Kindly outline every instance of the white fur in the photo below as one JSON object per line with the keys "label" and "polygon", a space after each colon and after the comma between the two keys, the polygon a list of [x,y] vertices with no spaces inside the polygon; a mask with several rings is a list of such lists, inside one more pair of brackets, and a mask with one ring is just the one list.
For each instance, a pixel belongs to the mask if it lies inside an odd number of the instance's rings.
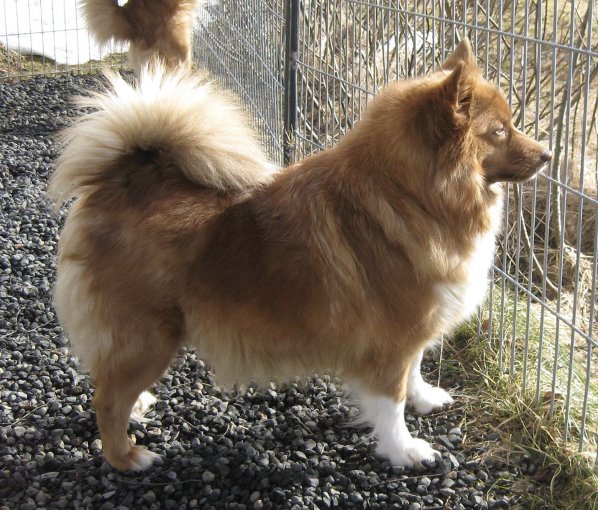
{"label": "white fur", "polygon": [[161,456],[144,448],[139,448],[137,451],[136,463],[132,465],[129,469],[135,471],[142,471],[147,469],[152,466],[153,463],[161,460]]}
{"label": "white fur", "polygon": [[60,239],[61,254],[59,261],[53,302],[61,324],[71,342],[73,354],[79,358],[86,369],[90,369],[92,364],[102,359],[105,354],[109,352],[113,341],[112,332],[99,319],[96,310],[97,305],[96,298],[90,288],[90,281],[85,273],[83,265],[75,258],[65,256],[64,250],[76,248],[79,234],[89,228],[80,218],[80,202],[73,205]]}
{"label": "white fur", "polygon": [[141,423],[147,422],[149,420],[144,416],[155,403],[158,400],[154,396],[147,391],[141,393],[133,407],[130,418],[133,421]]}
{"label": "white fur", "polygon": [[423,356],[424,350],[422,349],[412,362],[409,370],[407,392],[407,403],[414,409],[416,413],[424,415],[441,408],[445,404],[449,404],[454,401],[447,391],[441,388],[433,386],[425,382],[421,374],[421,363]]}
{"label": "white fur", "polygon": [[73,354],[79,358],[86,369],[90,369],[92,364],[102,359],[110,350],[113,340],[111,331],[98,321],[93,294],[89,291],[88,280],[84,274],[81,264],[70,260],[59,265],[54,297],[54,305],[66,334],[70,338]]}
{"label": "white fur", "polygon": [[460,263],[467,276],[464,280],[458,283],[439,283],[435,285],[435,290],[440,302],[440,306],[437,312],[442,325],[442,333],[450,333],[454,327],[473,314],[485,298],[488,286],[488,273],[492,263],[494,255],[496,234],[500,225],[500,212],[502,205],[502,200],[498,200],[491,213],[493,224],[491,230],[480,236],[477,240],[471,255]]}
{"label": "white fur", "polygon": [[363,414],[363,420],[374,426],[373,432],[378,438],[377,453],[389,459],[392,464],[396,466],[411,467],[419,465],[424,461],[434,461],[436,455],[440,455],[426,441],[412,437],[407,428],[404,417],[405,401],[397,402],[389,397],[374,395],[367,391],[357,388],[357,394]]}
{"label": "white fur", "polygon": [[162,64],[157,63],[142,70],[139,85],[132,85],[113,72],[105,71],[111,90],[78,99],[79,105],[97,110],[85,116],[63,134],[62,140],[66,147],[57,162],[57,168],[50,181],[48,193],[59,204],[73,196],[81,196],[94,190],[85,184],[91,179],[100,179],[103,173],[123,156],[141,151],[153,153],[158,161],[175,164],[188,179],[206,186],[221,189],[245,189],[269,183],[277,169],[268,160],[260,148],[255,135],[239,110],[229,98],[213,89],[198,76],[189,75],[183,71],[166,72]]}

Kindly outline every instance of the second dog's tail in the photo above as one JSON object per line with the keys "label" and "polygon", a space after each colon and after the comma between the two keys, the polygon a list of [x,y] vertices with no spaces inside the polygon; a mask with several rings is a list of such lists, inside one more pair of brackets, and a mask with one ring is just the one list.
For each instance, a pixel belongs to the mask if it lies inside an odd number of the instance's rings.
{"label": "second dog's tail", "polygon": [[[181,16],[191,19],[198,0],[153,0],[141,2],[137,0],[131,0],[123,6],[119,6],[118,0],[81,0],[80,3],[83,16],[87,23],[89,29],[101,46],[105,45],[113,38],[118,42],[127,42],[144,36],[143,31],[156,30],[152,23],[148,24],[148,20],[153,20],[167,17],[175,19]],[[144,35],[150,38],[154,35],[149,33]]]}
{"label": "second dog's tail", "polygon": [[198,76],[191,76],[182,71],[167,74],[161,64],[143,70],[138,85],[132,85],[113,72],[106,73],[110,86],[109,90],[78,99],[80,105],[95,109],[65,131],[62,136],[65,147],[48,187],[49,196],[59,204],[74,196],[84,196],[100,186],[108,172],[126,156],[143,155],[143,159],[152,158],[160,165],[174,165],[191,181],[209,187],[227,191],[253,188],[271,182],[275,166],[268,162],[244,116],[227,96],[214,90]]}
{"label": "second dog's tail", "polygon": [[124,9],[118,5],[117,0],[81,0],[80,3],[83,15],[90,31],[97,41],[100,46],[104,46],[113,38],[118,42],[124,42],[133,39],[134,35],[134,28],[131,24]]}

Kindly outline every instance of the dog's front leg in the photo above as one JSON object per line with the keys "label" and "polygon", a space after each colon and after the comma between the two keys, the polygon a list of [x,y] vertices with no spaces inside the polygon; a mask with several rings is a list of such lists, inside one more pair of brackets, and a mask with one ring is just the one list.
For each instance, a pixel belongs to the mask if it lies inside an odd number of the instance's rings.
{"label": "dog's front leg", "polygon": [[389,459],[394,466],[411,467],[420,465],[426,461],[435,461],[435,455],[440,455],[424,440],[412,437],[407,427],[404,416],[406,401],[405,388],[408,371],[407,369],[393,396],[368,389],[358,385],[356,391],[365,421],[373,426],[373,432],[378,438],[377,453]]}
{"label": "dog's front leg", "polygon": [[421,362],[423,357],[424,349],[422,349],[414,358],[410,366],[407,387],[407,404],[412,407],[416,413],[423,415],[429,414],[435,410],[441,409],[446,404],[451,404],[453,400],[449,393],[442,388],[433,386],[425,382],[421,374]]}

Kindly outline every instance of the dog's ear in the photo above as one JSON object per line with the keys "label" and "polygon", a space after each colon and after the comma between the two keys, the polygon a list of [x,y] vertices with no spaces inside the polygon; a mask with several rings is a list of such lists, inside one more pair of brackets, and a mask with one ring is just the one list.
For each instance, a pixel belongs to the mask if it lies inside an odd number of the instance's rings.
{"label": "dog's ear", "polygon": [[470,108],[473,97],[474,81],[465,63],[463,62],[458,62],[452,72],[442,83],[442,94],[444,100],[459,118],[460,122],[468,124],[470,119]]}
{"label": "dog's ear", "polygon": [[476,58],[471,47],[471,45],[468,39],[464,38],[447,58],[440,68],[447,70],[454,69],[460,62],[468,66],[476,67]]}
{"label": "dog's ear", "polygon": [[433,100],[426,111],[427,123],[431,139],[437,147],[444,145],[450,140],[453,144],[456,137],[463,137],[469,129],[471,118],[471,107],[475,83],[475,76],[471,69],[462,62],[458,62],[454,69],[437,84],[433,93]]}

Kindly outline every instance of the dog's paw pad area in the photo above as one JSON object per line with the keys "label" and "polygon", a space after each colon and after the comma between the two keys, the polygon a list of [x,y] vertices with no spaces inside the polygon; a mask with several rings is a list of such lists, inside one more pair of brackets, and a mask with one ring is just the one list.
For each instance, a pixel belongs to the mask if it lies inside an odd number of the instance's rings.
{"label": "dog's paw pad area", "polygon": [[[412,469],[397,467],[376,454],[377,440],[369,437],[370,429],[353,425],[355,410],[334,380],[317,377],[302,385],[233,394],[222,392],[194,351],[184,351],[159,383],[149,391],[158,400],[142,397],[138,410],[146,422],[130,422],[127,432],[135,444],[145,448],[144,460],[160,459],[141,472],[118,472],[105,461],[92,404],[94,386],[69,352],[67,342],[50,303],[56,268],[56,248],[66,210],[54,213],[44,199],[47,181],[60,151],[55,134],[80,115],[71,100],[81,89],[98,88],[100,78],[92,74],[75,77],[40,78],[0,84],[0,198],[2,205],[0,256],[0,502],[11,510],[108,508],[187,509],[394,508],[398,509],[419,508],[507,508],[514,494],[508,491],[519,470],[488,457],[492,441],[463,442],[476,433],[468,429],[460,399],[448,410],[424,416],[406,412],[406,423],[412,435],[439,452],[441,456]],[[454,392],[461,388],[460,374],[443,371],[439,385]],[[437,382],[437,364],[427,360],[423,362],[427,380]]]}
{"label": "dog's paw pad area", "polygon": [[416,413],[422,415],[427,415],[435,411],[439,411],[446,405],[451,405],[454,401],[447,391],[439,387],[436,387],[426,383],[426,384],[417,389],[417,392],[408,398],[408,406]]}
{"label": "dog's paw pad area", "polygon": [[383,440],[379,440],[377,451],[378,454],[388,459],[396,467],[412,468],[416,467],[427,467],[427,464],[435,462],[436,457],[440,457],[440,453],[432,448],[427,441],[416,438],[409,438],[394,444]]}

